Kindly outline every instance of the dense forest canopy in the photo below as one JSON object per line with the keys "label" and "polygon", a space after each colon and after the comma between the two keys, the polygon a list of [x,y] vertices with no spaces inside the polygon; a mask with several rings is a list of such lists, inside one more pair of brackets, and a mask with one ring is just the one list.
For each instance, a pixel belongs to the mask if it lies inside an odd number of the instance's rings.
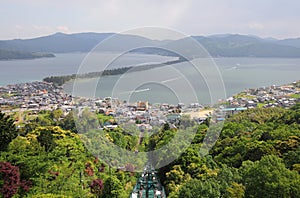
{"label": "dense forest canopy", "polygon": [[[226,120],[219,138],[207,156],[200,156],[199,151],[208,129],[208,121],[197,126],[197,132],[192,142],[180,157],[171,163],[159,169],[159,176],[170,198],[177,197],[193,198],[198,197],[300,197],[300,103],[289,109],[277,108],[264,108],[247,110],[232,116]],[[87,149],[82,138],[82,134],[78,134],[73,115],[74,111],[64,116],[61,110],[42,111],[36,115],[27,114],[17,130],[14,124],[15,115],[10,116],[0,113],[1,152],[0,157],[0,196],[5,197],[119,197],[128,197],[140,174],[134,172],[134,167],[130,164],[126,165],[127,172],[122,169],[112,168],[102,160],[92,155],[92,151]],[[101,132],[106,139],[123,148],[133,151],[137,150],[144,151],[154,150],[169,142],[178,131],[165,125],[154,134],[144,137],[138,146],[137,144],[138,138],[133,134],[119,127]],[[91,124],[101,124],[114,118],[98,113],[96,117],[85,116],[91,120],[84,120],[82,126],[88,130]],[[90,131],[90,135],[100,136],[96,131]],[[154,163],[159,163],[161,155],[156,157]],[[105,148],[100,148],[98,152],[106,152]],[[86,115],[91,113],[85,110]]]}

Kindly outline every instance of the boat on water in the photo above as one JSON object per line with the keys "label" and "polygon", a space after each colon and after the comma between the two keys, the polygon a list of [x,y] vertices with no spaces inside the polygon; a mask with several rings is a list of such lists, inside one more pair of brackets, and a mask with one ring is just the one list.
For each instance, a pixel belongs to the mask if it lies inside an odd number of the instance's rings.
{"label": "boat on water", "polygon": [[141,176],[138,180],[130,196],[130,198],[166,198],[164,187],[161,184],[157,176],[157,172],[151,165],[147,165],[144,169],[144,171]]}

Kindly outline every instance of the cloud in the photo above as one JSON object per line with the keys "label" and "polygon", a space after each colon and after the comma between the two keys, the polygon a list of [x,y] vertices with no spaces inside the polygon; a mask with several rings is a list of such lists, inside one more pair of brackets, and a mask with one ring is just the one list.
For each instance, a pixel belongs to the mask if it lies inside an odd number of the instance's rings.
{"label": "cloud", "polygon": [[[58,3],[56,1],[44,0],[2,0],[0,8],[0,13],[10,20],[2,20],[0,23],[2,30],[0,33],[0,39],[19,37],[31,37],[51,34],[58,31],[67,33],[92,31],[97,32],[122,32],[134,28],[148,26],[170,28],[193,35],[208,35],[220,33],[229,33],[252,34],[260,36],[286,37],[287,36],[300,36],[299,22],[300,18],[299,10],[300,0],[290,0],[288,4],[284,1],[264,0],[265,1],[257,0],[249,1],[231,0],[223,1],[213,0],[209,1],[205,0],[150,0],[112,0],[108,1],[102,0],[75,1],[67,0],[63,0]],[[15,24],[19,25],[17,28]]]}
{"label": "cloud", "polygon": [[35,31],[48,32],[52,30],[53,29],[49,26],[39,25],[32,25],[32,27]]}
{"label": "cloud", "polygon": [[70,31],[68,27],[66,26],[58,26],[56,27],[57,31],[65,33],[70,33]]}
{"label": "cloud", "polygon": [[265,26],[263,24],[255,22],[248,24],[248,27],[251,29],[257,30],[261,30],[265,28]]}
{"label": "cloud", "polygon": [[[49,35],[52,34],[56,32],[71,33],[71,32],[68,26],[62,25],[55,26],[45,25],[28,24],[24,25],[25,24],[19,25],[21,24],[17,24],[10,26],[10,28],[8,29],[10,32],[9,36],[6,36],[6,39],[25,38],[31,38]],[[1,37],[1,33],[0,35]]]}

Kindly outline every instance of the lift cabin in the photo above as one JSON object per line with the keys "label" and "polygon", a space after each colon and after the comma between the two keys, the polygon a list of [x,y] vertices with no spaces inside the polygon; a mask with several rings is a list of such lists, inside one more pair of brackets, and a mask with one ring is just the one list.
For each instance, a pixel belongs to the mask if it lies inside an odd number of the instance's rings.
{"label": "lift cabin", "polygon": [[155,170],[151,165],[147,165],[144,170],[144,171],[139,179],[132,192],[130,198],[166,198],[164,188],[161,184],[157,176],[157,172]]}

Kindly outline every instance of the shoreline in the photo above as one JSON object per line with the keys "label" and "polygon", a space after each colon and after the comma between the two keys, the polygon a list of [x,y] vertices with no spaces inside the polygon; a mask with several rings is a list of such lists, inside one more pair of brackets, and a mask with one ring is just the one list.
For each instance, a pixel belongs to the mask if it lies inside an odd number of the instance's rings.
{"label": "shoreline", "polygon": [[[119,101],[118,104],[120,104],[120,99],[114,99],[110,97],[98,98],[93,99],[86,97],[75,97],[65,92],[62,86],[58,86],[53,83],[35,81],[35,82],[16,84],[3,87],[0,86],[0,109],[4,112],[31,111],[53,110],[58,108],[62,109],[66,112],[68,112],[75,108],[74,100],[81,100],[88,103],[88,106],[93,110],[99,109],[96,104],[97,102],[108,99]],[[259,88],[250,88],[241,92],[222,101],[218,105],[224,105],[224,110],[229,112],[255,108],[282,107],[287,108],[300,102],[300,80],[289,84],[277,86],[274,85],[269,87]],[[209,117],[214,112],[215,108],[205,108],[202,104],[194,103],[183,105],[185,110],[181,114],[186,114],[193,118]],[[175,108],[177,104],[157,103],[162,106],[167,106],[171,108]],[[192,104],[198,104],[197,106],[193,106]]]}

